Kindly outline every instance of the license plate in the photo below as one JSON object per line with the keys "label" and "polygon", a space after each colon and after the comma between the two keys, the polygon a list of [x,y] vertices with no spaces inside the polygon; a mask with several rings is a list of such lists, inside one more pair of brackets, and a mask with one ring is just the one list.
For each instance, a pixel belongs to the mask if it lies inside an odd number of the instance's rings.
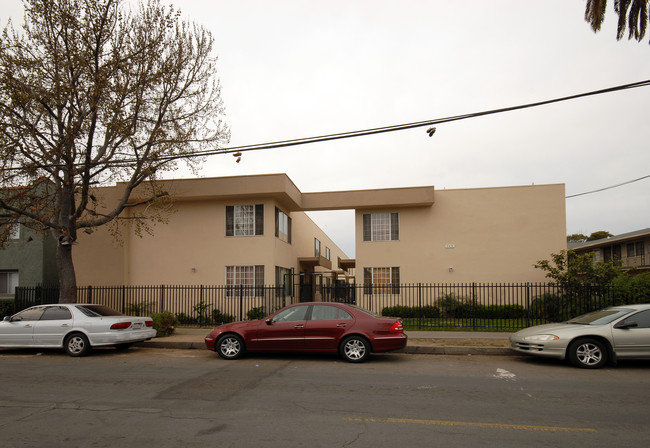
{"label": "license plate", "polygon": [[133,323],[132,326],[133,329],[138,329],[142,328],[143,324],[139,322],[135,322],[137,323]]}

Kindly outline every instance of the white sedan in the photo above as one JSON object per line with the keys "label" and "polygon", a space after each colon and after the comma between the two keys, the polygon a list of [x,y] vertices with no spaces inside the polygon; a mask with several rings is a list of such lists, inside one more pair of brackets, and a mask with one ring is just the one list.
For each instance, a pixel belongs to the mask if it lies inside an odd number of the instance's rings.
{"label": "white sedan", "polygon": [[132,344],[151,339],[157,334],[153,326],[153,320],[149,317],[139,317],[127,316],[103,305],[83,304],[54,304],[30,307],[0,322],[0,347],[23,348],[62,348],[71,356],[84,356],[94,347],[105,346],[114,346],[119,349],[129,348]]}

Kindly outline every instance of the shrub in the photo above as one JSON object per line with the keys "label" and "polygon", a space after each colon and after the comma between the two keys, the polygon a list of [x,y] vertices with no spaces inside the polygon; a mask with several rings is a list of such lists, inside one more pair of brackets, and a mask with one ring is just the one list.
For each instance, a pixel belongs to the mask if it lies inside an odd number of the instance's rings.
{"label": "shrub", "polygon": [[473,306],[469,303],[467,299],[460,298],[453,294],[447,294],[436,301],[436,305],[440,310],[442,316],[448,318],[464,318],[473,317]]}
{"label": "shrub", "polygon": [[193,317],[181,312],[176,314],[176,318],[177,318],[179,323],[182,324],[188,325],[195,324],[198,322],[196,318]]}
{"label": "shrub", "polygon": [[263,306],[259,307],[258,307],[250,309],[247,313],[247,319],[252,320],[259,320],[264,319],[267,315]]}
{"label": "shrub", "polygon": [[564,308],[563,304],[563,300],[560,296],[553,294],[547,293],[533,300],[531,304],[531,313],[534,318],[547,320],[553,322],[559,322],[565,320],[563,312]]}
{"label": "shrub", "polygon": [[650,295],[650,272],[642,273],[643,274],[619,276],[612,281],[612,298],[607,305],[620,305],[640,303],[645,303],[649,301]]}
{"label": "shrub", "polygon": [[212,312],[212,319],[213,323],[217,324],[217,325],[229,323],[234,321],[235,317],[231,315],[222,313],[219,309],[214,309]]}
{"label": "shrub", "polygon": [[155,313],[151,314],[154,324],[154,328],[157,332],[156,336],[159,337],[170,336],[174,331],[180,320],[175,315],[168,311],[164,311],[161,313]]}
{"label": "shrub", "polygon": [[154,308],[155,304],[153,301],[149,303],[133,303],[129,304],[126,310],[125,314],[135,316],[139,316],[146,315]]}
{"label": "shrub", "polygon": [[13,314],[14,306],[14,301],[10,299],[6,299],[8,300],[0,300],[0,320],[2,319],[6,316],[10,316]]}

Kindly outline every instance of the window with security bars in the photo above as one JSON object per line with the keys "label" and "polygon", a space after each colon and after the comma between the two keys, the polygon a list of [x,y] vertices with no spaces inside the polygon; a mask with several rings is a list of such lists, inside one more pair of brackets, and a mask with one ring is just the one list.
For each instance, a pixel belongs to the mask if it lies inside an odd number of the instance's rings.
{"label": "window with security bars", "polygon": [[264,234],[264,204],[257,204],[255,205],[242,205],[226,206],[226,236],[255,236]]}
{"label": "window with security bars", "polygon": [[399,240],[399,213],[376,213],[372,214],[363,214],[363,241],[395,241]]}
{"label": "window with security bars", "polygon": [[264,265],[250,265],[248,266],[226,266],[226,277],[227,297],[238,297],[242,294],[246,297],[264,297]]}
{"label": "window with security bars", "polygon": [[375,268],[364,268],[364,292],[366,295],[379,294],[400,294],[400,267],[377,267]]}

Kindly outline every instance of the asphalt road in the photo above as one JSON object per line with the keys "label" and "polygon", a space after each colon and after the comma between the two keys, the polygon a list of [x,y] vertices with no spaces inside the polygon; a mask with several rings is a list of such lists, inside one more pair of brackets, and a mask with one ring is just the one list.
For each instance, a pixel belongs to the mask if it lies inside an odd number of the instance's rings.
{"label": "asphalt road", "polygon": [[629,363],[596,371],[578,370],[561,362],[509,356],[462,356],[393,354],[375,355],[366,363],[358,365],[343,362],[333,356],[252,356],[236,361],[224,361],[206,350],[171,350],[138,347],[123,353],[110,349],[95,351],[92,356],[76,359],[55,351],[0,351],[0,446],[5,447],[399,447],[645,446],[650,432],[650,362]]}

